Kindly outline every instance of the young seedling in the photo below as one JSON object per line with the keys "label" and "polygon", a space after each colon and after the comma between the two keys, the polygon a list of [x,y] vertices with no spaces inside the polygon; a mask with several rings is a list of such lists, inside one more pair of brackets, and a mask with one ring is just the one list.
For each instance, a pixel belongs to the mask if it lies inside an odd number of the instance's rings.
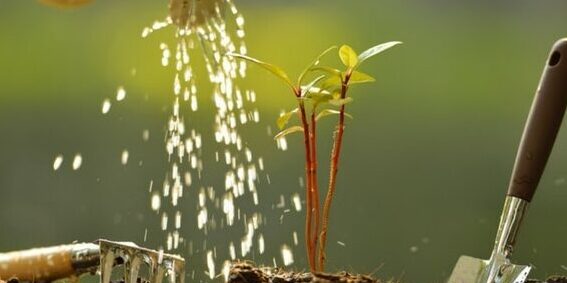
{"label": "young seedling", "polygon": [[[292,82],[287,73],[277,66],[241,54],[231,53],[226,55],[250,61],[264,68],[282,80],[291,90],[297,101],[297,107],[281,115],[277,120],[277,124],[281,131],[275,137],[275,140],[296,132],[302,132],[305,148],[306,194],[306,205],[305,238],[308,262],[312,272],[324,271],[326,256],[326,247],[331,205],[336,191],[336,183],[345,126],[345,117],[353,118],[345,110],[346,104],[352,102],[352,98],[347,95],[350,85],[374,82],[374,78],[358,70],[361,64],[371,57],[402,43],[397,41],[377,45],[363,52],[359,55],[348,45],[340,46],[338,54],[340,59],[344,66],[343,70],[327,66],[319,66],[320,60],[331,51],[338,48],[333,46],[325,50],[310,63],[300,74],[296,82]],[[317,142],[317,120],[332,115],[339,115],[333,141],[330,166],[329,182],[321,216],[318,185]],[[286,127],[293,116],[299,116],[300,125]],[[321,74],[304,85],[304,81],[310,73]]]}

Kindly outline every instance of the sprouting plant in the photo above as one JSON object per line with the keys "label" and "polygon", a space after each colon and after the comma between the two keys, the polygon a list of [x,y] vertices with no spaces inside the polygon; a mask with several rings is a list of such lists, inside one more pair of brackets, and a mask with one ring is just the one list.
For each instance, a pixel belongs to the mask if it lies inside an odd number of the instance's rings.
{"label": "sprouting plant", "polygon": [[[352,118],[349,114],[345,112],[346,104],[352,102],[352,98],[347,95],[351,85],[374,82],[374,78],[358,70],[361,64],[371,57],[402,43],[395,41],[378,45],[370,48],[358,55],[350,46],[344,45],[339,48],[338,53],[340,60],[344,66],[344,71],[328,66],[319,66],[320,60],[337,46],[329,47],[313,60],[301,73],[296,82],[292,82],[287,73],[279,67],[241,54],[231,53],[226,55],[243,59],[254,63],[269,71],[288,85],[297,101],[298,107],[281,115],[277,120],[277,124],[281,131],[275,136],[275,140],[296,132],[302,132],[305,146],[306,197],[305,241],[309,265],[312,272],[323,271],[326,258],[326,247],[331,205],[335,194],[338,170],[345,126],[345,117]],[[321,216],[318,185],[317,142],[317,120],[332,115],[339,115],[334,135],[329,172],[329,182]],[[286,127],[293,116],[299,116],[300,125]],[[303,83],[309,74],[319,74],[306,84]]]}

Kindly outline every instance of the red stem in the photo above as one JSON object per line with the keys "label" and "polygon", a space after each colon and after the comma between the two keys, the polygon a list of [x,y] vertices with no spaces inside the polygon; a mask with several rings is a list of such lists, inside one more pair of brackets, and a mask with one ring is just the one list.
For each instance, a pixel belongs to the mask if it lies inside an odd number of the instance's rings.
{"label": "red stem", "polygon": [[[333,147],[331,155],[330,174],[328,190],[323,209],[322,227],[320,237],[319,248],[318,269],[323,272],[326,258],[326,249],[327,237],[330,214],[330,210],[335,193],[337,176],[344,131],[345,111],[345,105],[343,104],[340,109],[338,125],[335,132]],[[345,99],[348,89],[348,83],[350,79],[350,73],[347,73],[341,87],[341,99]]]}
{"label": "red stem", "polygon": [[312,239],[313,229],[313,208],[312,189],[313,183],[311,167],[312,169],[312,160],[309,125],[307,120],[305,108],[303,101],[300,100],[299,102],[301,121],[303,125],[304,131],[305,152],[306,158],[305,171],[306,169],[306,196],[307,204],[306,211],[305,236],[307,252],[308,259],[310,268],[312,272],[316,271],[316,247],[312,245],[313,243]]}
{"label": "red stem", "polygon": [[317,255],[317,247],[318,238],[320,227],[320,213],[319,196],[318,185],[317,170],[318,166],[317,161],[317,156],[316,129],[316,114],[314,109],[311,114],[311,132],[310,136],[311,140],[311,163],[312,169],[311,167],[312,188],[311,192],[313,205],[315,224],[314,230],[312,236],[312,246],[314,250],[314,259]]}

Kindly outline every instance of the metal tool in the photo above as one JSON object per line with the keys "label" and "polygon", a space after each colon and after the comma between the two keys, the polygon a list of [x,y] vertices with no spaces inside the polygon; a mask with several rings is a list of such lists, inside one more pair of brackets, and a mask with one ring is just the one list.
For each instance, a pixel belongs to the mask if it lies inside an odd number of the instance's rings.
{"label": "metal tool", "polygon": [[113,269],[119,266],[123,266],[125,283],[136,283],[141,268],[145,265],[149,273],[145,279],[152,283],[161,283],[166,276],[170,283],[184,283],[184,271],[185,261],[182,257],[140,247],[131,242],[114,242],[106,240],[98,240],[93,243],[82,243],[12,252],[0,254],[0,279],[5,280],[16,278],[21,282],[49,282],[59,279],[82,275],[82,274],[100,272],[101,283],[110,283]]}
{"label": "metal tool", "polygon": [[531,269],[531,266],[521,265],[515,265],[510,262],[510,257],[514,249],[518,232],[525,214],[534,194],[550,154],[564,115],[567,103],[567,39],[561,39],[553,46],[531,108],[517,154],[497,234],[493,251],[489,260],[483,260],[467,256],[461,256],[448,281],[450,283],[520,283],[525,281]]}

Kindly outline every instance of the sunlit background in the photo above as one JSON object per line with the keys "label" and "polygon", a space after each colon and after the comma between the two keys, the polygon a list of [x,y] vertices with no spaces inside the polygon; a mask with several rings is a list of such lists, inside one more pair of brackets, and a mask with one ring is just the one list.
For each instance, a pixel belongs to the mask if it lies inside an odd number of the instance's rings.
{"label": "sunlit background", "polygon": [[[237,5],[246,18],[248,54],[278,64],[295,75],[322,50],[331,45],[347,43],[359,51],[387,40],[402,40],[405,44],[369,61],[362,69],[378,78],[376,84],[353,87],[354,104],[348,106],[355,119],[348,122],[336,200],[332,214],[329,241],[329,271],[346,270],[409,282],[444,282],[460,254],[488,258],[523,125],[549,49],[555,40],[567,35],[567,3],[563,1],[467,1],[429,0],[301,1],[279,0],[268,1],[236,0]],[[159,43],[172,37],[171,28],[141,39],[142,28],[167,15],[167,1],[101,1],[77,10],[58,10],[30,1],[0,1],[0,252],[103,238],[132,241],[155,250],[164,244],[158,215],[150,210],[149,181],[162,182],[168,166],[164,146],[165,126],[172,101],[172,73],[161,66]],[[282,109],[292,108],[294,100],[286,87],[262,70],[252,65],[244,85],[257,91],[261,122],[243,131],[257,155],[263,156],[272,184],[263,180],[259,186],[260,208],[269,221],[262,231],[266,238],[266,254],[248,257],[257,263],[271,265],[274,259],[281,265],[280,247],[284,244],[292,246],[295,262],[291,268],[301,270],[307,268],[301,237],[303,232],[302,214],[278,208],[280,197],[300,193],[299,178],[303,173],[303,153],[300,136],[288,138],[289,151],[280,152],[267,132]],[[567,130],[564,125],[521,234],[513,262],[535,265],[534,278],[567,273],[566,208],[567,198]],[[208,85],[202,62],[195,69],[201,93],[201,111],[188,120],[202,128],[205,140],[212,143],[211,97],[206,96]],[[187,204],[184,208],[184,237],[202,241],[203,236],[195,231],[196,207]],[[320,133],[322,166],[326,168],[333,121],[324,121]],[[114,97],[118,86],[126,88],[127,99],[114,104],[107,116],[101,113],[102,100]],[[204,279],[205,255],[198,247],[187,263]],[[84,159],[80,169],[73,172],[70,160],[79,152]],[[224,173],[204,168],[210,179],[224,180]],[[61,153],[65,157],[61,169],[53,171],[53,160]],[[240,235],[225,234],[219,241],[239,241]],[[130,152],[128,165],[120,164],[123,150]],[[292,232],[300,234],[299,246],[293,245]],[[145,143],[141,135],[148,128],[151,138]],[[338,62],[334,55],[327,60],[331,65]],[[322,173],[321,184],[326,182],[326,173]]]}

